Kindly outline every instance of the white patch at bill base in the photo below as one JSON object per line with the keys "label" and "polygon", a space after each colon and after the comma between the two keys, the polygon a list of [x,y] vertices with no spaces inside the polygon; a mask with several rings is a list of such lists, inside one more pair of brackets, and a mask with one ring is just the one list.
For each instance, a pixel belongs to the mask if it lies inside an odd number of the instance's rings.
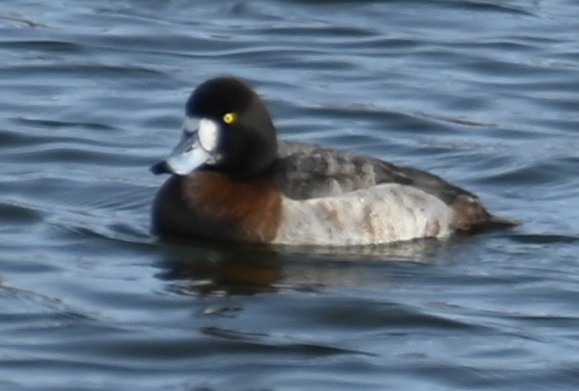
{"label": "white patch at bill base", "polygon": [[199,121],[198,138],[200,145],[205,151],[210,152],[214,152],[219,142],[219,125],[215,121],[205,118],[204,118]]}

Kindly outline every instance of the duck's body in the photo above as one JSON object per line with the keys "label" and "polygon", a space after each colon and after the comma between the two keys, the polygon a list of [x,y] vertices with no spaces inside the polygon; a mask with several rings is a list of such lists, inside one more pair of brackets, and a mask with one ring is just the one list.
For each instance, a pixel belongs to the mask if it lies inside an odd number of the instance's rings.
{"label": "duck's body", "polygon": [[154,172],[169,172],[175,174],[164,185],[157,195],[153,209],[153,226],[157,232],[252,243],[300,245],[367,245],[430,237],[443,238],[457,230],[468,231],[498,225],[513,225],[510,221],[497,218],[486,211],[476,196],[433,175],[413,168],[397,166],[368,156],[298,142],[277,142],[275,130],[263,103],[255,93],[244,84],[232,78],[218,78],[204,83],[193,93],[187,104],[187,116],[202,118],[199,129],[186,129],[184,138],[168,160],[155,166]]}

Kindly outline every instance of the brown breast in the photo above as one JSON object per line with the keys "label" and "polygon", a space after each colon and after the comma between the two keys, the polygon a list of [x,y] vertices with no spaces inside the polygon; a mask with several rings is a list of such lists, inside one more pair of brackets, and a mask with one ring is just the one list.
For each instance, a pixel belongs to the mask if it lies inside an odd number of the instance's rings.
{"label": "brown breast", "polygon": [[281,196],[272,181],[263,178],[249,181],[238,181],[217,172],[198,172],[193,175],[186,177],[173,176],[166,182],[157,195],[153,212],[153,225],[158,232],[170,233],[256,243],[269,243],[275,238],[281,219]]}

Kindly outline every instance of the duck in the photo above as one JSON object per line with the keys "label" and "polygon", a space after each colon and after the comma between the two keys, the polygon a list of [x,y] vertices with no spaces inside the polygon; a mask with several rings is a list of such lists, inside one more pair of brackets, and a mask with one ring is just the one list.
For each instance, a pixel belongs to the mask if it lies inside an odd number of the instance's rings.
{"label": "duck", "polygon": [[459,232],[477,232],[491,228],[512,227],[516,222],[493,215],[482,204],[477,196],[431,173],[412,167],[394,164],[372,156],[303,142],[278,140],[276,128],[264,102],[248,83],[232,76],[220,76],[201,83],[190,95],[185,106],[185,118],[180,140],[168,157],[150,167],[153,174],[170,174],[156,195],[152,207],[152,231],[159,235],[174,235],[230,242],[272,245],[329,246],[365,246],[430,238],[443,239]]}

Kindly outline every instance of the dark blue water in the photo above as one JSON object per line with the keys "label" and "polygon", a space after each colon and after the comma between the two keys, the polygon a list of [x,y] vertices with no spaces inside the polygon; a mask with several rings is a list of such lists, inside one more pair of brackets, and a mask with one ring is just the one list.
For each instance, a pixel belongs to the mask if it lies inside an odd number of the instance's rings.
{"label": "dark blue water", "polygon": [[[0,12],[0,390],[575,390],[579,379],[579,3],[569,0],[295,1],[30,1],[6,0]],[[492,210],[523,222],[517,229],[474,236],[365,249],[266,249],[177,241],[160,241],[149,233],[149,204],[164,178],[150,176],[147,167],[171,149],[180,130],[184,103],[190,91],[203,80],[221,74],[234,74],[254,84],[269,104],[283,137],[345,148],[433,171],[478,194]]]}

